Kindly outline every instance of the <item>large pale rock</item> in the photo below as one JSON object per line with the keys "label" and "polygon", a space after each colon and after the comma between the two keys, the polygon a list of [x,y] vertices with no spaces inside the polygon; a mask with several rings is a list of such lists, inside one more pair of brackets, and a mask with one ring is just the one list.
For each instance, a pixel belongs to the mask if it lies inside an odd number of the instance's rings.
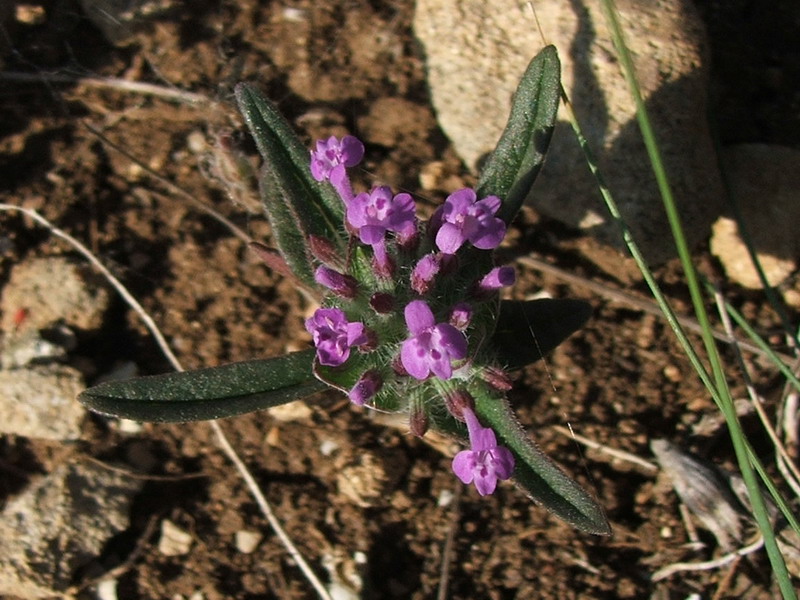
{"label": "large pale rock", "polygon": [[17,265],[13,268],[8,282],[3,289],[0,304],[2,315],[0,326],[5,333],[15,335],[27,329],[41,330],[62,323],[78,329],[89,330],[99,328],[110,300],[110,294],[105,284],[88,265],[76,263],[64,257],[48,257],[28,260]]}
{"label": "large pale rock", "polygon": [[[731,193],[738,205],[741,217],[768,282],[774,286],[779,285],[797,269],[800,256],[800,239],[797,234],[800,223],[800,151],[782,146],[758,144],[744,144],[726,148],[722,154],[724,167],[729,179]],[[711,250],[721,262],[728,277],[745,287],[759,289],[762,285],[736,221],[728,217],[720,217],[713,227]]]}
{"label": "large pale rock", "polygon": [[86,414],[85,409],[74,399],[85,387],[81,374],[73,368],[64,365],[50,364],[18,369],[0,370],[0,433],[38,439],[66,441],[79,439],[81,434],[81,424]]}
{"label": "large pale rock", "polygon": [[141,487],[140,481],[90,463],[62,465],[32,484],[20,495],[8,502],[0,516],[0,593],[25,598],[37,598],[62,597],[67,588],[75,583],[73,578],[77,570],[99,555],[108,539],[128,527],[130,504],[133,496]]}
{"label": "large pale rock", "polygon": [[[514,0],[418,0],[414,23],[415,32],[425,48],[430,90],[440,125],[471,169],[493,148],[506,122],[512,94],[529,60],[544,46],[528,5]],[[707,237],[709,225],[718,212],[722,196],[719,176],[705,121],[706,82],[704,32],[691,0],[642,1],[620,0],[616,3],[635,62],[638,76],[691,243]],[[562,79],[601,170],[631,229],[651,260],[660,261],[672,256],[673,251],[661,203],[635,120],[635,107],[618,64],[599,0],[538,0],[534,5],[545,36],[557,46],[562,63]],[[568,124],[563,105],[547,162],[529,200],[538,211],[622,247],[617,225],[611,221]]]}

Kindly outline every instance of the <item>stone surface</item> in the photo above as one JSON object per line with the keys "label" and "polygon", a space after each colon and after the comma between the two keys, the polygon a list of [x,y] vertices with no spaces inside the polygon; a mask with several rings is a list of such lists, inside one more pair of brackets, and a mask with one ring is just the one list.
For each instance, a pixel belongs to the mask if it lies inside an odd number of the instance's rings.
{"label": "stone surface", "polygon": [[1,319],[0,326],[6,334],[19,332],[29,329],[39,330],[49,328],[61,323],[80,330],[93,330],[100,326],[109,303],[110,295],[102,280],[94,274],[90,267],[78,264],[64,257],[49,257],[29,260],[16,265],[12,270],[8,283],[4,286],[0,300]]}
{"label": "stone surface", "polygon": [[77,440],[80,436],[80,425],[87,411],[74,399],[85,386],[81,374],[73,368],[64,365],[50,364],[20,369],[0,370],[0,432],[8,434],[40,439],[61,440]]}
{"label": "stone surface", "polygon": [[[796,233],[800,224],[800,151],[786,147],[760,144],[745,144],[726,148],[722,155],[724,168],[729,180],[731,192],[739,208],[742,221],[753,244],[757,256],[769,283],[774,286],[780,285],[797,269],[800,256],[800,239]],[[728,277],[744,287],[761,289],[761,283],[736,221],[728,216],[718,219],[713,228],[711,251],[721,262]]]}
{"label": "stone surface", "polygon": [[[429,83],[438,121],[468,166],[475,168],[480,159],[493,149],[507,119],[512,94],[530,59],[544,46],[528,6],[515,0],[418,0],[414,24],[415,32],[425,48]],[[616,3],[634,58],[638,76],[691,244],[705,238],[721,203],[722,189],[705,120],[706,103],[705,34],[690,0],[666,0],[658,3],[621,0]],[[575,1],[541,0],[534,5],[545,36],[557,46],[562,63],[562,80],[607,183],[648,259],[659,263],[674,254],[660,200],[635,120],[635,107],[619,67],[598,0]],[[611,221],[568,123],[563,105],[545,166],[528,201],[538,210],[622,248],[617,225]]]}
{"label": "stone surface", "polygon": [[72,577],[77,569],[85,565],[98,555],[109,538],[128,527],[128,514],[132,497],[140,488],[141,482],[90,463],[63,464],[48,475],[36,481],[17,497],[10,500],[0,516],[0,593],[26,598],[62,597],[62,593],[75,582]]}
{"label": "stone surface", "polygon": [[161,533],[158,544],[159,552],[167,556],[178,556],[188,554],[193,540],[191,534],[185,531],[169,520],[166,519],[161,522]]}

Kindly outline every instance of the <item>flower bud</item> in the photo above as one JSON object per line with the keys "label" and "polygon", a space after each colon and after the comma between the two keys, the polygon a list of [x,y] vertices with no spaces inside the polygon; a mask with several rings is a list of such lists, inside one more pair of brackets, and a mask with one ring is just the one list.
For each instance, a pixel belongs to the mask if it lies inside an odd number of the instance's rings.
{"label": "flower bud", "polygon": [[465,421],[464,414],[464,409],[474,410],[474,400],[470,393],[462,389],[457,389],[445,395],[444,401],[447,409],[455,418],[461,421]]}
{"label": "flower bud", "polygon": [[427,254],[418,261],[411,273],[411,286],[414,291],[421,295],[425,294],[429,291],[433,284],[433,280],[440,270],[440,259],[438,254]]}
{"label": "flower bud", "polygon": [[490,291],[513,285],[516,277],[513,267],[507,266],[503,266],[501,267],[495,267],[487,273],[479,283],[479,288],[484,291]]}
{"label": "flower bud", "polygon": [[502,392],[507,392],[513,387],[513,383],[508,374],[500,368],[489,366],[483,369],[480,373],[480,377],[490,386],[496,390]]}
{"label": "flower bud", "polygon": [[409,416],[409,429],[412,434],[418,437],[423,437],[429,428],[429,419],[427,413],[420,407],[413,407]]}
{"label": "flower bud", "polygon": [[321,264],[316,270],[314,276],[315,281],[331,290],[335,295],[345,298],[352,299],[357,295],[358,287],[358,283],[356,279],[351,276],[340,273]]}
{"label": "flower bud", "polygon": [[460,302],[453,306],[450,316],[449,323],[459,330],[464,331],[469,325],[473,312],[472,307],[468,304],[464,302]]}
{"label": "flower bud", "polygon": [[341,266],[342,264],[341,254],[337,249],[331,240],[321,236],[310,234],[308,237],[310,251],[315,258],[324,265]]}
{"label": "flower bud", "polygon": [[378,372],[374,370],[369,370],[362,375],[348,394],[349,399],[355,404],[360,406],[371,400],[381,388],[383,384],[383,380]]}
{"label": "flower bud", "polygon": [[371,307],[379,314],[386,314],[390,313],[394,310],[395,302],[395,298],[391,294],[384,292],[375,292],[370,298],[369,302]]}

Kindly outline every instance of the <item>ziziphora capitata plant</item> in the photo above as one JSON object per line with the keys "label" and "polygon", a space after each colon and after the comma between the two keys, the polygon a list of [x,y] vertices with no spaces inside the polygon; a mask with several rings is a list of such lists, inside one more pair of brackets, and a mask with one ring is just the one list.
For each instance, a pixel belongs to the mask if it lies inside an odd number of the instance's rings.
{"label": "ziziphora capitata plant", "polygon": [[560,66],[554,47],[547,47],[530,63],[516,92],[506,130],[486,162],[475,190],[466,187],[449,194],[427,222],[419,220],[413,195],[379,184],[366,191],[356,191],[349,175],[365,156],[365,145],[353,135],[321,140],[309,151],[274,105],[249,84],[239,84],[235,96],[264,162],[260,177],[261,200],[271,227],[270,246],[254,241],[250,246],[272,270],[292,279],[320,302],[320,307],[304,322],[314,344],[310,350],[192,371],[103,383],[83,392],[79,399],[96,412],[145,421],[186,421],[227,417],[308,397],[331,386],[344,393],[357,408],[404,413],[411,433],[421,437],[432,429],[465,444],[452,460],[452,473],[483,496],[496,492],[499,482],[510,480],[527,495],[579,529],[596,534],[609,534],[609,525],[598,503],[539,450],[519,423],[508,400],[513,372],[537,360],[582,326],[590,314],[586,303],[570,299],[501,300],[501,291],[515,283],[514,267],[495,264],[494,252],[504,238],[540,170],[555,123],[559,99]]}

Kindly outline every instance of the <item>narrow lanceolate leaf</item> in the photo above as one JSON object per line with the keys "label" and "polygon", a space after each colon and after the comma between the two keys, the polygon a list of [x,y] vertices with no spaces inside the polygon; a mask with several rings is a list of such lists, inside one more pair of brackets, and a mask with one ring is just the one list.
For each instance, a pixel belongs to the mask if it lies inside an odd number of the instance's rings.
{"label": "narrow lanceolate leaf", "polygon": [[344,253],[346,241],[342,232],[344,208],[341,200],[330,185],[324,185],[314,180],[309,168],[310,154],[281,114],[256,88],[240,83],[236,88],[237,101],[264,160],[261,179],[261,191],[262,201],[271,224],[276,244],[290,266],[301,280],[312,288],[316,287],[313,278],[312,256],[308,243],[308,236],[312,234],[329,239]]}
{"label": "narrow lanceolate leaf", "polygon": [[495,195],[504,200],[497,216],[509,224],[519,210],[542,166],[554,129],[560,97],[560,64],[555,47],[547,46],[532,60],[521,80],[514,97],[508,122],[497,146],[484,167],[477,189],[479,197]]}
{"label": "narrow lanceolate leaf", "polygon": [[492,338],[494,347],[497,351],[497,358],[503,366],[511,370],[519,369],[540,359],[544,355],[552,350],[584,325],[591,315],[591,306],[583,301],[571,299],[542,299],[530,301],[501,301],[497,325]]}
{"label": "narrow lanceolate leaf", "polygon": [[475,399],[477,413],[483,424],[492,428],[497,435],[499,443],[509,448],[515,456],[516,462],[513,478],[514,482],[524,493],[560,518],[577,528],[586,532],[599,535],[609,535],[611,530],[602,508],[592,496],[566,474],[533,444],[514,416],[505,399],[478,395]]}
{"label": "narrow lanceolate leaf", "polygon": [[217,367],[136,378],[131,380],[106,382],[88,389],[79,395],[78,400],[88,408],[103,414],[140,421],[161,422],[183,422],[224,418],[267,408],[309,396],[325,388],[325,384],[314,378],[311,369],[314,351],[308,350],[268,359],[234,363]]}

